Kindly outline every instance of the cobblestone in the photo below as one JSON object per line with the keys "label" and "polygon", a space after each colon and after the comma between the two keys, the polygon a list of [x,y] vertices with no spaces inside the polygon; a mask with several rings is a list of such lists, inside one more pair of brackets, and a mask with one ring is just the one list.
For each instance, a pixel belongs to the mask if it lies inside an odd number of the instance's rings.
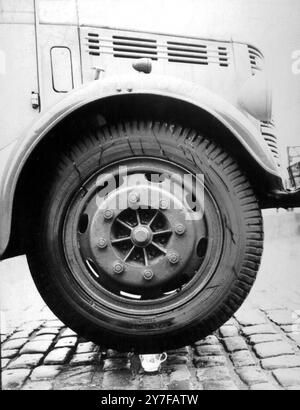
{"label": "cobblestone", "polygon": [[254,346],[254,349],[258,357],[263,359],[273,357],[285,355],[291,355],[295,354],[291,346],[286,342],[270,342],[268,343],[262,343]]}
{"label": "cobblestone", "polygon": [[249,339],[250,344],[256,345],[257,344],[269,342],[282,341],[283,339],[281,335],[279,334],[258,334],[254,335],[250,335]]}
{"label": "cobblestone", "polygon": [[21,355],[9,363],[8,367],[10,369],[18,369],[33,368],[37,366],[41,361],[44,355],[40,354],[25,354]]}
{"label": "cobblestone", "polygon": [[28,331],[19,331],[14,333],[10,336],[10,340],[21,339],[27,339],[33,332],[34,331],[30,331],[26,330]]}
{"label": "cobblestone", "polygon": [[213,335],[211,336],[209,336],[204,339],[199,341],[195,343],[195,346],[200,346],[215,345],[219,345],[219,341],[217,337]]}
{"label": "cobblestone", "polygon": [[209,367],[222,366],[226,365],[226,358],[223,356],[201,356],[199,357],[195,356],[194,359],[194,363],[196,367],[205,367],[205,368]]}
{"label": "cobblestone", "polygon": [[18,339],[8,340],[2,345],[2,350],[11,350],[20,349],[26,342],[27,344],[27,339],[23,338],[22,339]]}
{"label": "cobblestone", "polygon": [[278,390],[278,387],[270,383],[263,383],[259,384],[251,385],[250,390],[257,391],[274,391]]}
{"label": "cobblestone", "polygon": [[191,376],[190,371],[189,371],[187,366],[182,366],[170,374],[170,383],[168,387],[169,390],[190,390],[192,389]]}
{"label": "cobblestone", "polygon": [[238,330],[236,326],[232,326],[230,325],[228,326],[224,326],[220,328],[220,333],[223,338],[229,337],[233,337],[238,336]]}
{"label": "cobblestone", "polygon": [[19,351],[17,350],[3,350],[1,353],[1,358],[5,359],[9,359],[14,357],[17,356]]}
{"label": "cobblestone", "polygon": [[288,336],[291,340],[295,342],[298,346],[300,349],[300,333],[290,333]]}
{"label": "cobblestone", "polygon": [[13,390],[20,389],[23,384],[30,373],[30,370],[23,369],[19,369],[17,370],[6,370],[2,372],[2,386],[3,390]]}
{"label": "cobblestone", "polygon": [[60,321],[55,319],[56,320],[49,320],[43,325],[47,328],[53,328],[57,329],[56,328],[60,329],[66,326]]}
{"label": "cobblestone", "polygon": [[296,369],[279,369],[274,371],[273,374],[274,376],[280,384],[284,387],[299,386],[300,384],[300,368]]}
{"label": "cobblestone", "polygon": [[36,334],[37,336],[44,335],[57,335],[59,333],[60,329],[58,328],[42,328],[44,329],[40,329]]}
{"label": "cobblestone", "polygon": [[20,349],[20,354],[42,353],[46,353],[49,349],[52,343],[52,341],[41,341],[37,340],[39,341],[33,341],[29,342],[23,346],[21,350]]}
{"label": "cobblestone", "polygon": [[3,359],[2,357],[1,362],[1,369],[7,368],[6,367],[10,361],[10,359]]}
{"label": "cobblestone", "polygon": [[249,366],[254,366],[256,363],[250,352],[245,350],[246,351],[242,351],[236,352],[234,353],[230,356],[233,363],[236,368],[244,367]]}
{"label": "cobblestone", "polygon": [[133,379],[130,371],[122,370],[124,371],[107,371],[104,375],[102,389],[105,390],[134,390],[138,389],[140,384],[137,378]]}
{"label": "cobblestone", "polygon": [[61,336],[61,338],[68,337],[76,337],[77,339],[77,335],[76,332],[75,332],[72,330],[68,328],[67,328],[65,329],[61,332],[60,338]]}
{"label": "cobblestone", "polygon": [[266,375],[258,368],[252,366],[250,367],[244,367],[236,370],[237,373],[243,382],[249,386],[257,385],[258,384],[263,383],[267,383],[268,381]]}
{"label": "cobblestone", "polygon": [[300,357],[298,356],[293,355],[290,355],[286,356],[281,356],[264,359],[261,362],[262,367],[267,370],[280,369],[289,368],[300,367]]}
{"label": "cobblestone", "polygon": [[212,381],[226,381],[231,380],[231,376],[229,371],[227,367],[223,366],[224,367],[216,367],[205,369],[198,369],[196,373],[199,381],[201,383]]}
{"label": "cobblestone", "polygon": [[244,326],[261,325],[266,323],[267,321],[266,317],[257,309],[253,310],[248,309],[244,306],[235,316],[237,320],[240,324]]}
{"label": "cobblestone", "polygon": [[90,342],[86,342],[84,343],[79,343],[76,350],[76,354],[86,353],[90,353],[99,351],[99,347],[94,344],[95,343]]}
{"label": "cobblestone", "polygon": [[47,391],[52,390],[53,386],[51,382],[49,381],[27,381],[21,390],[26,390],[43,391]]}
{"label": "cobblestone", "polygon": [[59,364],[64,364],[67,360],[70,354],[71,350],[70,348],[59,348],[52,350],[46,357],[43,362],[46,364],[54,364],[52,365]]}
{"label": "cobblestone", "polygon": [[284,332],[289,334],[290,333],[294,333],[295,325],[284,325],[280,326],[281,328]]}
{"label": "cobblestone", "polygon": [[283,326],[289,325],[293,325],[295,320],[293,317],[292,312],[285,310],[272,310],[274,311],[269,311],[268,310],[267,315],[271,321],[272,321],[278,325]]}
{"label": "cobblestone", "polygon": [[76,345],[77,341],[77,337],[66,337],[62,338],[57,342],[55,346],[56,348],[63,347],[74,347]]}
{"label": "cobblestone", "polygon": [[101,355],[95,352],[91,352],[93,353],[87,353],[75,354],[72,359],[70,363],[71,366],[85,365],[94,363],[95,362],[99,362],[100,360]]}
{"label": "cobblestone", "polygon": [[55,340],[56,336],[57,335],[51,334],[43,334],[45,335],[40,335],[36,336],[31,340],[32,342],[41,341],[46,341],[53,342]]}
{"label": "cobblestone", "polygon": [[204,382],[203,385],[203,390],[210,391],[214,390],[221,391],[236,391],[238,390],[238,386],[231,380],[227,380],[223,381],[214,381]]}
{"label": "cobblestone", "polygon": [[172,355],[168,355],[168,359],[167,361],[168,365],[183,365],[188,364],[189,360],[189,357],[183,355],[179,355],[173,354]]}
{"label": "cobblestone", "polygon": [[43,366],[36,367],[33,371],[30,376],[31,381],[51,380],[57,376],[63,367],[59,366],[47,366],[43,365]]}
{"label": "cobblestone", "polygon": [[130,362],[127,358],[121,359],[123,358],[117,358],[113,359],[106,359],[104,362],[103,371],[107,371],[122,370],[126,370],[130,368]]}
{"label": "cobblestone", "polygon": [[268,324],[264,325],[253,325],[255,326],[244,327],[242,331],[245,336],[248,336],[260,334],[276,334],[276,330],[274,329],[272,325]]}
{"label": "cobblestone", "polygon": [[199,356],[211,356],[222,355],[222,350],[220,346],[218,345],[213,345],[207,346],[209,345],[205,345],[203,346],[198,346],[196,347],[196,351]]}
{"label": "cobblestone", "polygon": [[152,374],[147,374],[143,376],[143,377],[140,384],[140,389],[143,390],[162,390],[164,387],[164,383],[162,375],[160,374],[150,375]]}
{"label": "cobblestone", "polygon": [[79,367],[65,368],[55,379],[54,386],[54,390],[81,390],[88,389],[92,383],[94,371],[94,366],[85,366],[83,367]]}
{"label": "cobblestone", "polygon": [[232,337],[224,339],[224,343],[226,347],[227,350],[231,353],[244,350],[247,350],[247,345],[245,341],[242,337]]}

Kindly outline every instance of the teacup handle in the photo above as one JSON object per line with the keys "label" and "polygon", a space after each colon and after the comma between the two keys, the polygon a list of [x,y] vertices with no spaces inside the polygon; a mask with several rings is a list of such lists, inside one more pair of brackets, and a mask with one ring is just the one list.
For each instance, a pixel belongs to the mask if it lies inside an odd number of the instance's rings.
{"label": "teacup handle", "polygon": [[162,354],[160,360],[161,363],[165,362],[167,360],[167,356],[168,357],[166,352],[165,352],[163,353]]}

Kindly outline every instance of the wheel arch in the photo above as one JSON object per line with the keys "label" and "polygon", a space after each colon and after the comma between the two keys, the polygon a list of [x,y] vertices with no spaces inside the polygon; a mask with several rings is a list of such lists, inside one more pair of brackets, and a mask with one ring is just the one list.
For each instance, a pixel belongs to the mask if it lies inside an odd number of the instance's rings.
{"label": "wheel arch", "polygon": [[[81,122],[83,125],[93,119],[104,123],[118,120],[122,112],[122,120],[138,118],[173,121],[187,127],[197,129],[216,139],[233,155],[240,158],[245,171],[249,176],[258,198],[262,200],[266,192],[280,185],[281,180],[275,165],[259,137],[260,136],[253,124],[237,109],[202,87],[175,79],[140,75],[135,78],[112,79],[101,84],[97,81],[72,93],[45,114],[41,118],[16,145],[8,162],[5,173],[6,181],[0,185],[6,186],[6,191],[1,193],[1,198],[7,207],[1,216],[4,225],[1,233],[0,250],[2,258],[14,256],[25,252],[30,243],[30,238],[25,238],[25,231],[35,234],[33,227],[26,229],[26,223],[35,223],[27,202],[28,198],[35,197],[38,187],[49,170],[53,170],[51,162],[55,162],[55,155],[62,145],[71,141],[73,135],[68,131],[65,139],[61,139],[62,131],[69,130],[70,124]],[[43,170],[39,169],[37,158],[44,158]],[[37,206],[38,201],[34,200]]]}

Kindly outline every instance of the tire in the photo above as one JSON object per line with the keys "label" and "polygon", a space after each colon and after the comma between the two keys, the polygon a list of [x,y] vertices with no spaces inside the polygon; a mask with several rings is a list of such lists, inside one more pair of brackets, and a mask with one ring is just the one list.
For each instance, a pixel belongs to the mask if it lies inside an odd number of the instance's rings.
{"label": "tire", "polygon": [[[261,212],[254,192],[238,163],[222,147],[195,132],[175,125],[151,121],[135,121],[112,126],[106,125],[89,131],[75,139],[71,151],[61,152],[56,174],[52,179],[39,216],[38,225],[39,233],[36,237],[33,249],[28,256],[30,270],[39,291],[50,308],[64,323],[84,338],[106,347],[122,351],[133,351],[141,353],[158,352],[188,345],[214,332],[232,316],[245,300],[255,280],[260,264],[263,247],[263,229]],[[100,217],[92,208],[92,187],[95,180],[114,164],[125,164],[135,167],[166,167],[169,173],[173,166],[193,175],[203,174],[205,179],[205,217],[202,222],[191,222],[185,235],[175,235],[171,225],[171,242],[183,241],[179,244],[180,264],[168,266],[169,254],[157,256],[153,250],[155,260],[160,269],[155,280],[142,282],[133,275],[127,274],[128,269],[139,269],[141,251],[145,256],[142,263],[147,264],[148,251],[135,243],[133,247],[138,254],[130,265],[125,264],[126,276],[116,274],[111,255],[120,249],[111,247],[95,250],[93,246],[95,235],[92,227]],[[136,287],[142,295],[140,300],[131,300],[117,292],[119,285],[126,290]],[[99,266],[91,258],[86,256],[99,251]],[[104,221],[99,232],[106,230],[111,221]],[[86,212],[78,217],[80,207]],[[205,229],[205,234],[197,234],[200,229]],[[179,268],[182,260],[189,263]],[[135,230],[134,239],[140,238]],[[196,251],[193,242],[198,244]],[[165,276],[159,274],[163,269]],[[90,260],[89,266],[83,265]]]}

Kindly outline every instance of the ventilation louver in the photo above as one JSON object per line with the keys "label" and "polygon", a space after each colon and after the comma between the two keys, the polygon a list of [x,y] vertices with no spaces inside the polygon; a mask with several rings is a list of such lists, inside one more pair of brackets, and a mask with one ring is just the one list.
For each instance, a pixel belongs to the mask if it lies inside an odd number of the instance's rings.
{"label": "ventilation louver", "polygon": [[279,166],[280,166],[280,155],[278,145],[278,140],[275,134],[275,126],[273,121],[269,121],[271,122],[261,122],[261,132],[271,151],[274,158]]}
{"label": "ventilation louver", "polygon": [[146,38],[121,35],[115,35],[111,37],[105,37],[101,36],[97,33],[88,33],[87,40],[88,51],[90,55],[99,56],[103,54],[109,54],[116,58],[126,58],[130,59],[147,58],[154,60],[166,60],[173,63],[197,64],[201,65],[216,64],[221,67],[228,67],[230,59],[227,47],[221,43],[217,43],[199,40],[194,40],[190,42],[174,41],[166,41]]}
{"label": "ventilation louver", "polygon": [[215,46],[204,44],[198,43],[194,43],[172,42],[167,42],[168,50],[168,61],[171,62],[197,64],[207,65],[211,63],[215,63],[223,67],[227,67],[229,65],[227,48],[223,46]]}
{"label": "ventilation louver", "polygon": [[250,62],[252,73],[252,75],[255,75],[257,71],[262,71],[263,69],[263,60],[264,58],[262,54],[259,50],[252,46],[248,46],[248,50],[249,54]]}

